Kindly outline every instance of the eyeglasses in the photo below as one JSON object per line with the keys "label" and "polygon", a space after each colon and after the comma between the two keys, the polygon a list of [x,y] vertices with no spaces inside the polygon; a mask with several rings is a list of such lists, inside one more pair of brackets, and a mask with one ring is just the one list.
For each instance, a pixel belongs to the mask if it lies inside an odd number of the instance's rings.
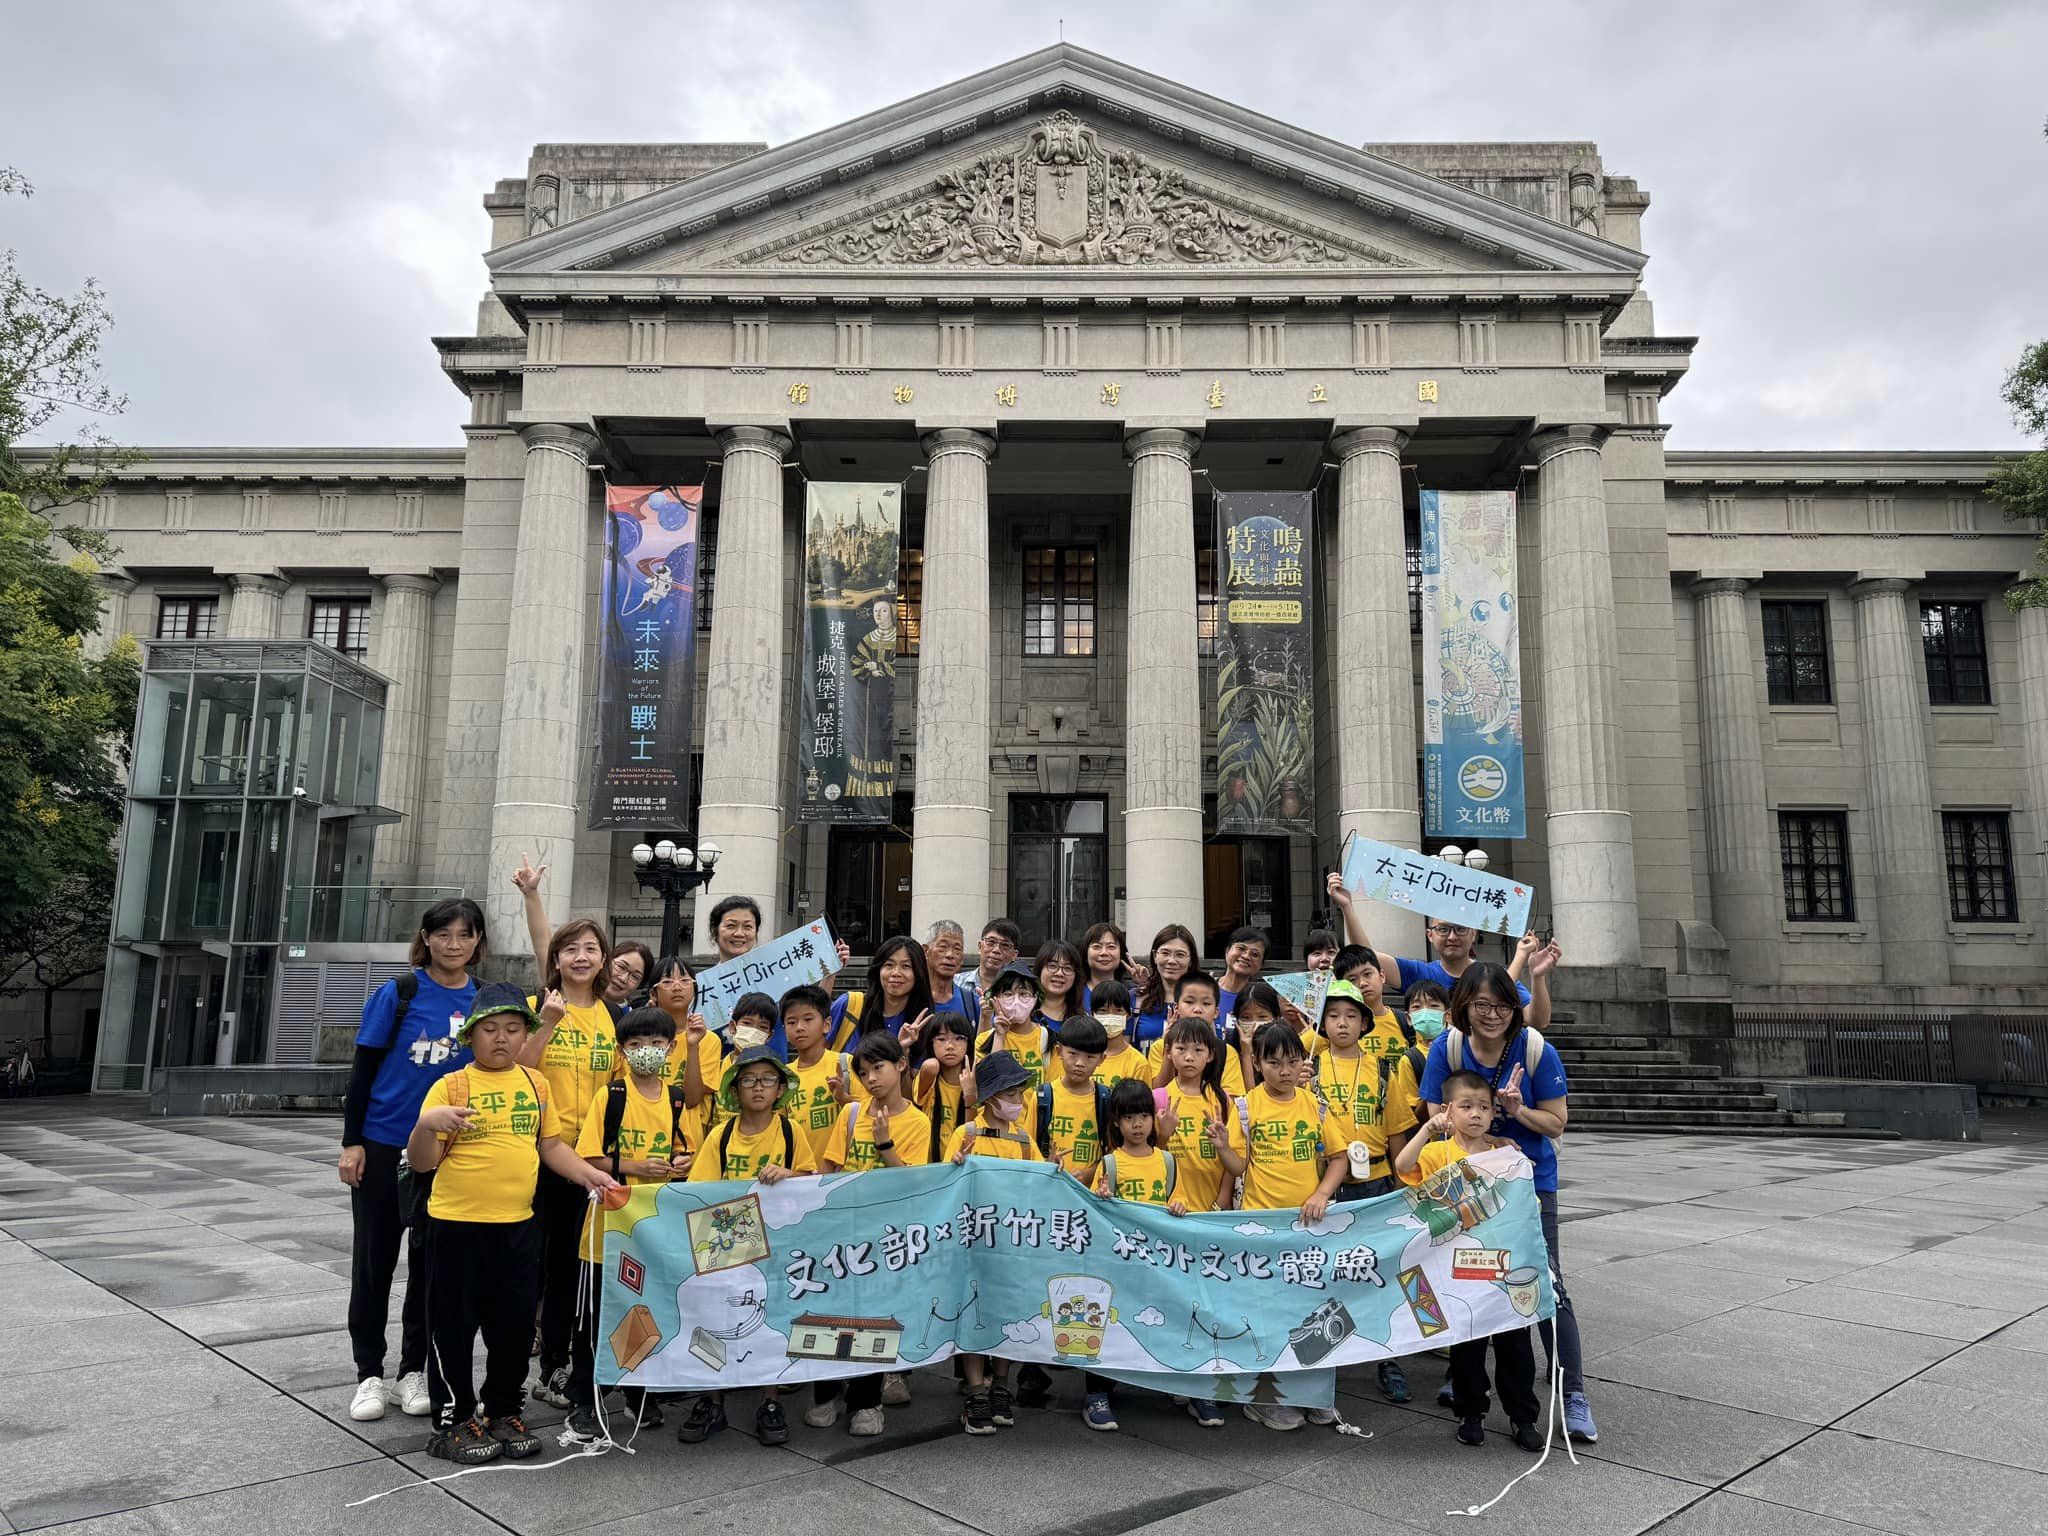
{"label": "eyeglasses", "polygon": [[758,1090],[778,1087],[780,1082],[779,1078],[767,1076],[752,1076],[736,1080],[735,1087],[741,1090]]}
{"label": "eyeglasses", "polygon": [[1431,935],[1440,937],[1451,936],[1472,931],[1457,925],[1443,924],[1430,924],[1426,931]]}
{"label": "eyeglasses", "polygon": [[1467,1005],[1469,1012],[1480,1017],[1493,1018],[1507,1018],[1512,1016],[1515,1010],[1514,1005],[1499,1002],[1473,1001]]}

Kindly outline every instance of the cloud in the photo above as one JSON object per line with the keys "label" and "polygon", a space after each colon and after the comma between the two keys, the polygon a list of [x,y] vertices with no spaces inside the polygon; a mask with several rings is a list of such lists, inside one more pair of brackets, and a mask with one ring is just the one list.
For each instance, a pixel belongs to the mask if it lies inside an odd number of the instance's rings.
{"label": "cloud", "polygon": [[1254,1236],[1271,1235],[1274,1229],[1256,1221],[1247,1221],[1234,1226],[1232,1230],[1239,1235]]}
{"label": "cloud", "polygon": [[1326,1212],[1322,1221],[1311,1226],[1305,1226],[1298,1215],[1291,1225],[1291,1230],[1298,1232],[1308,1232],[1321,1236],[1334,1236],[1346,1231],[1355,1223],[1355,1213],[1349,1210],[1333,1207]]}
{"label": "cloud", "polygon": [[1003,1331],[1005,1341],[1017,1345],[1041,1345],[1046,1341],[1043,1320],[1035,1318],[1005,1323]]}
{"label": "cloud", "polygon": [[757,1185],[756,1189],[765,1225],[772,1230],[795,1225],[805,1216],[825,1205],[831,1188],[838,1180],[808,1177],[796,1177],[783,1180],[774,1185]]}
{"label": "cloud", "polygon": [[1155,1327],[1165,1323],[1164,1315],[1155,1307],[1148,1306],[1131,1320],[1136,1324]]}

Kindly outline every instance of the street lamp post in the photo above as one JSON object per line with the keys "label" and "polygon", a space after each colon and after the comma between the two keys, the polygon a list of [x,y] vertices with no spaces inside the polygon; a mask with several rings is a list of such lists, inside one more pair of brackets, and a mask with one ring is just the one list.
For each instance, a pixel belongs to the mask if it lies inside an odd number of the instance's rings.
{"label": "street lamp post", "polygon": [[723,850],[707,840],[694,850],[665,837],[652,845],[642,840],[631,850],[639,886],[659,895],[664,905],[660,955],[667,956],[679,953],[682,900],[693,891],[711,881]]}

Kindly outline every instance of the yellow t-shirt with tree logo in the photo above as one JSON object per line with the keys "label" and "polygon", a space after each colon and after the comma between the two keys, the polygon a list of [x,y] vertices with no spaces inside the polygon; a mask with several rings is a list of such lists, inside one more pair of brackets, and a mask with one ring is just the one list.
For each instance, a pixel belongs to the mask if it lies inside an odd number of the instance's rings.
{"label": "yellow t-shirt with tree logo", "polygon": [[1243,1208],[1247,1210],[1296,1208],[1312,1197],[1322,1178],[1325,1154],[1342,1152],[1342,1147],[1326,1125],[1316,1098],[1306,1089],[1294,1088],[1291,1098],[1282,1103],[1262,1084],[1245,1097],[1243,1113],[1249,1132]]}
{"label": "yellow t-shirt with tree logo", "polygon": [[[674,1155],[670,1137],[674,1117],[667,1084],[658,1085],[654,1098],[645,1095],[636,1079],[626,1079],[626,1090],[617,1143],[617,1155],[622,1162],[667,1160]],[[609,1089],[607,1085],[586,1108],[576,1146],[577,1155],[587,1160],[604,1157],[604,1121]],[[602,1203],[593,1203],[586,1217],[580,1253],[587,1262],[602,1263]],[[693,1132],[687,1109],[682,1118],[683,1151],[693,1150]],[[624,1182],[633,1185],[662,1182],[628,1174]]]}
{"label": "yellow t-shirt with tree logo", "polygon": [[[465,1101],[474,1114],[459,1132],[441,1137],[445,1151],[436,1170],[428,1211],[437,1220],[499,1224],[519,1223],[532,1215],[535,1184],[539,1165],[538,1138],[560,1136],[560,1127],[548,1081],[539,1072],[519,1066],[492,1072],[472,1064],[437,1080],[429,1089],[421,1109],[425,1110]],[[451,1092],[451,1079],[462,1078],[467,1100]]]}
{"label": "yellow t-shirt with tree logo", "polygon": [[[614,1025],[608,1007],[600,1000],[588,1006],[570,1005],[556,1025],[543,1050],[539,1070],[546,1076],[553,1100],[562,1119],[562,1138],[573,1143],[580,1131],[583,1113],[595,1093],[613,1076],[618,1057]],[[528,1002],[538,1010],[539,1000],[529,997]]]}
{"label": "yellow t-shirt with tree logo", "polygon": [[1140,1154],[1119,1152],[1104,1160],[1104,1173],[1108,1173],[1113,1162],[1116,1186],[1109,1192],[1112,1198],[1161,1206],[1179,1194],[1178,1188],[1169,1191],[1166,1158],[1158,1148]]}
{"label": "yellow t-shirt with tree logo", "polygon": [[[861,1100],[841,1110],[820,1161],[834,1163],[841,1171],[859,1172],[888,1167],[875,1150],[873,1137],[872,1100]],[[889,1116],[889,1136],[904,1166],[921,1166],[930,1163],[931,1128],[928,1116],[907,1101],[904,1108]],[[849,1142],[849,1121],[853,1128]]]}

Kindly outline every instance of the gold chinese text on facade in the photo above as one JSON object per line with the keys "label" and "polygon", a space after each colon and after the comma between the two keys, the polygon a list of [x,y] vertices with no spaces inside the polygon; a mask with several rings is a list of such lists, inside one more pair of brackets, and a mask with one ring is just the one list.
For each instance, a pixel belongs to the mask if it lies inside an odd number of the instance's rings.
{"label": "gold chinese text on facade", "polygon": [[1132,150],[1104,147],[1095,130],[1065,110],[1043,119],[1020,150],[992,153],[937,177],[937,185],[891,206],[853,214],[834,232],[804,236],[791,246],[748,253],[738,260],[768,259],[808,265],[1325,265],[1410,267],[1415,263],[1355,239],[1300,231],[1238,209],[1188,182],[1182,172]]}
{"label": "gold chinese text on facade", "polygon": [[1314,404],[1329,403],[1324,383],[1314,383],[1311,388],[1308,398],[1308,403]]}
{"label": "gold chinese text on facade", "polygon": [[1106,406],[1117,406],[1120,402],[1121,384],[1114,382],[1106,382],[1101,387],[1099,403]]}
{"label": "gold chinese text on facade", "polygon": [[1206,403],[1210,409],[1220,409],[1225,402],[1225,392],[1220,378],[1212,380],[1206,398]]}
{"label": "gold chinese text on facade", "polygon": [[788,386],[786,393],[790,403],[797,405],[804,405],[809,403],[810,395],[810,386],[806,383],[793,383]]}
{"label": "gold chinese text on facade", "polygon": [[1006,384],[997,387],[995,391],[995,401],[999,406],[1010,407],[1016,406],[1018,399],[1018,390],[1015,384]]}
{"label": "gold chinese text on facade", "polygon": [[892,398],[896,404],[905,405],[913,403],[915,394],[914,387],[909,385],[897,385],[892,392]]}
{"label": "gold chinese text on facade", "polygon": [[1417,383],[1417,396],[1418,402],[1427,403],[1436,403],[1439,397],[1437,380],[1424,380]]}

